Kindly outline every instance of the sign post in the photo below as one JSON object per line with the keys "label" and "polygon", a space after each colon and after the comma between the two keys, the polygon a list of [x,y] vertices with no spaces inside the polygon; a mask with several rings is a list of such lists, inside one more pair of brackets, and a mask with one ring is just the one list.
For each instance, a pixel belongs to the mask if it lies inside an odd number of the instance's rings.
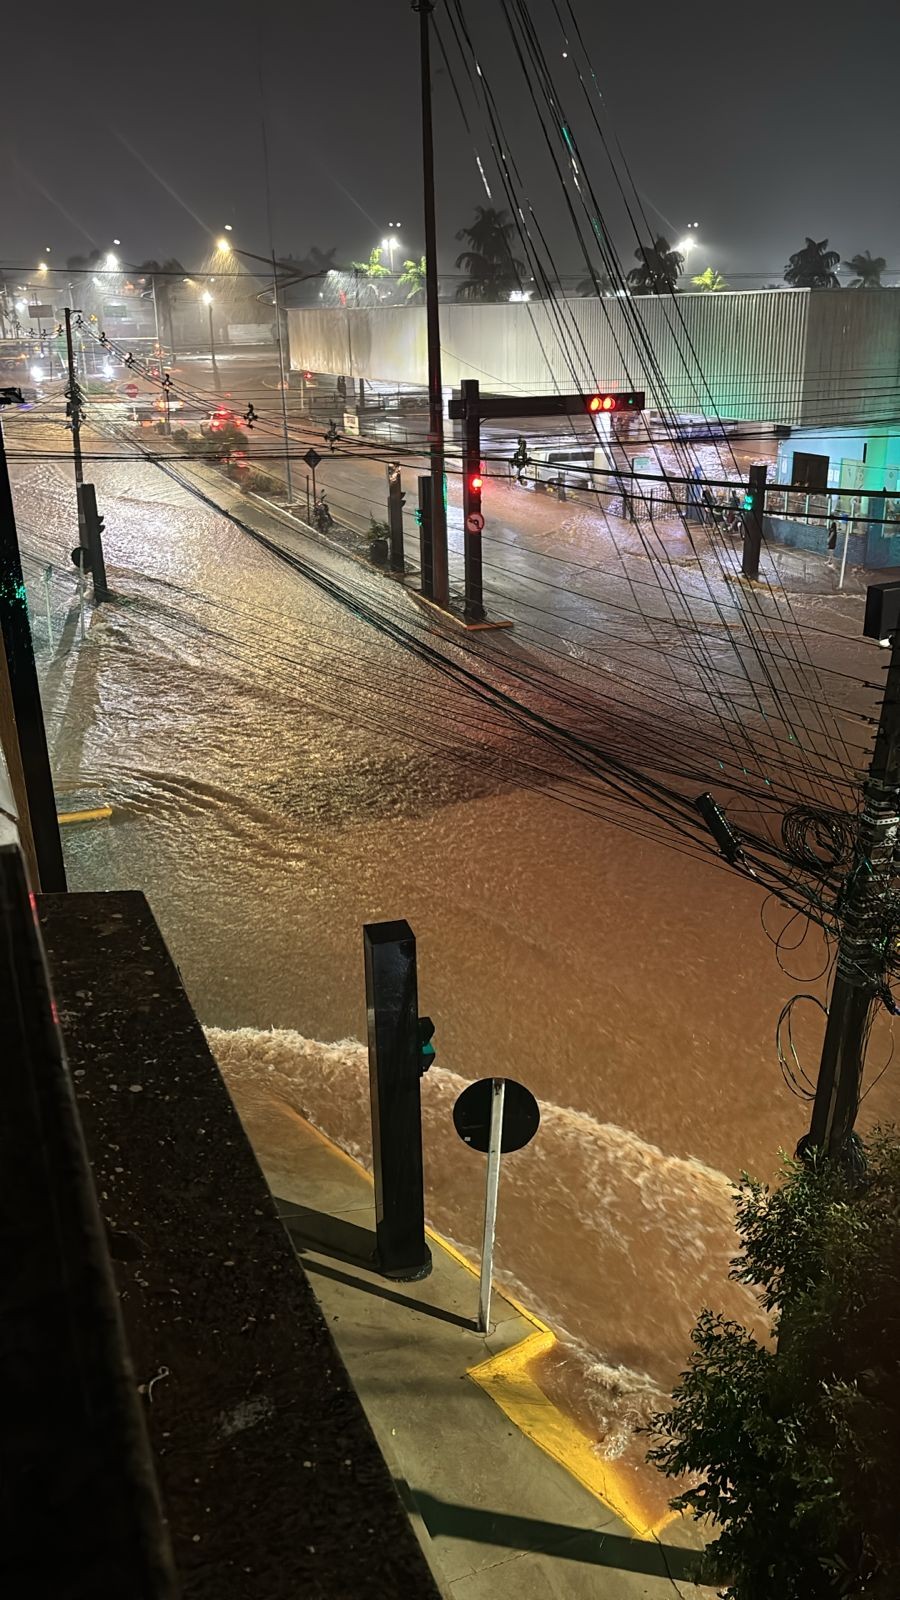
{"label": "sign post", "polygon": [[495,1078],[478,1080],[462,1092],[454,1107],[453,1118],[458,1135],[465,1144],[488,1154],[477,1327],[479,1332],[487,1333],[489,1329],[501,1155],[519,1150],[532,1140],[540,1125],[540,1112],[534,1094],[515,1080]]}
{"label": "sign post", "polygon": [[303,458],[310,470],[312,477],[312,507],[314,515],[317,505],[316,474],[316,469],[322,459],[320,455],[312,446],[305,454]]}

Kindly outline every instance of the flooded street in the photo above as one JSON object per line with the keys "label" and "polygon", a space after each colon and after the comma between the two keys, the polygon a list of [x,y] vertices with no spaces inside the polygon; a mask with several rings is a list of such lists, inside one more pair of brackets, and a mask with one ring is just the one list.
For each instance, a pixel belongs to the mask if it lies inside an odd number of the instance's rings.
{"label": "flooded street", "polygon": [[[750,1296],[725,1281],[732,1236],[730,1187],[743,1168],[768,1177],[808,1124],[808,1109],[787,1087],[775,1054],[775,1020],[793,993],[821,993],[829,954],[820,936],[751,881],[685,843],[662,819],[557,766],[548,748],[462,685],[280,562],[225,516],[148,462],[107,460],[91,468],[105,516],[111,603],[92,615],[80,643],[74,573],[66,564],[76,533],[69,467],[40,459],[15,462],[12,475],[59,801],[111,805],[111,820],[64,831],[71,888],[144,890],[229,1080],[302,1111],[347,1148],[367,1160],[368,1099],[361,925],[405,916],[418,936],[420,1007],[436,1020],[437,1064],[423,1082],[429,1220],[471,1253],[478,1247],[482,1163],[455,1138],[451,1105],[466,1081],[494,1073],[521,1079],[540,1098],[544,1123],[535,1144],[506,1163],[498,1232],[500,1276],[571,1342],[565,1392],[617,1451],[625,1422],[672,1382],[687,1353],[689,1329],[704,1302],[751,1316]],[[303,556],[427,637],[429,622],[389,579],[309,543]],[[576,670],[593,591],[584,583],[571,624],[542,655],[524,626],[503,649],[528,651],[532,689],[542,673]],[[659,764],[694,762],[697,792],[716,783],[675,729],[664,695],[655,731]],[[896,1076],[887,1072],[864,1101],[862,1127],[900,1111]],[[798,1012],[793,1042],[814,1076],[822,1019],[810,1005]],[[892,1048],[882,1013],[868,1055],[874,1081]],[[635,628],[623,657],[623,704],[642,643]],[[41,571],[56,568],[47,585],[54,639],[49,643]],[[834,654],[849,671],[853,650],[838,639]]]}

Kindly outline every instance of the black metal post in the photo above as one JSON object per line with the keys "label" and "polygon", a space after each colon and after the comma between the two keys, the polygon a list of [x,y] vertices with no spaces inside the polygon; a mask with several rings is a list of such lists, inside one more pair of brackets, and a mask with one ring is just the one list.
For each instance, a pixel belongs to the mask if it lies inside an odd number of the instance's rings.
{"label": "black metal post", "polygon": [[102,538],[102,525],[97,506],[95,486],[91,483],[85,482],[80,485],[79,495],[80,523],[83,516],[84,543],[89,553],[89,569],[91,574],[95,601],[99,603],[109,598]]}
{"label": "black metal post", "polygon": [[38,886],[46,892],[66,890],[67,885],[37,673],[2,429],[0,424],[0,630],[6,658],[11,695],[40,882]]}
{"label": "black metal post", "polygon": [[444,475],[443,402],[438,294],[439,290],[437,256],[430,56],[430,29],[434,0],[413,0],[413,9],[418,12],[420,23],[420,54],[425,254],[426,268],[426,312],[429,402],[429,432],[433,569],[433,599],[445,608],[449,605],[449,577]]}
{"label": "black metal post", "polygon": [[434,584],[432,530],[432,481],[430,476],[424,475],[418,477],[419,505],[421,594],[430,599],[434,598]]}
{"label": "black metal post", "polygon": [[390,531],[390,563],[392,570],[403,572],[405,566],[405,560],[403,526],[403,496],[401,468],[398,463],[389,463],[386,467],[388,490],[388,516]]}
{"label": "black metal post", "polygon": [[484,621],[482,561],[482,534],[483,522],[482,509],[479,381],[472,378],[461,382],[461,397],[463,412],[463,502],[464,525],[465,601],[465,616],[468,621]]}
{"label": "black metal post", "polygon": [[431,1255],[425,1239],[423,1167],[420,1094],[421,1056],[419,1037],[415,938],[406,920],[369,924],[363,928],[364,942],[378,1269],[387,1277],[407,1282],[428,1276],[432,1268]]}
{"label": "black metal post", "polygon": [[750,507],[743,512],[744,537],[743,542],[742,575],[750,579],[758,578],[763,528],[767,465],[751,465],[749,473],[749,489]]}

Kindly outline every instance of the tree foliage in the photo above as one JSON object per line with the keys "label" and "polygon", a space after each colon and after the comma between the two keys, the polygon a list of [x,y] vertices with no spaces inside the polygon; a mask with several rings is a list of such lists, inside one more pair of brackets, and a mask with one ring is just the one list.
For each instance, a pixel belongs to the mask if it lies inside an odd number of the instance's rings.
{"label": "tree foliage", "polygon": [[710,265],[701,273],[692,277],[691,282],[695,289],[700,292],[720,292],[728,289],[728,284],[724,276]]}
{"label": "tree foliage", "polygon": [[469,247],[456,257],[456,266],[464,270],[468,278],[457,287],[457,299],[485,302],[508,300],[511,293],[520,288],[525,274],[525,265],[513,255],[514,224],[505,210],[477,206],[472,223],[458,231],[456,237]]}
{"label": "tree foliage", "polygon": [[840,287],[835,270],[840,260],[839,253],[828,249],[828,238],[817,242],[807,236],[803,248],[790,256],[784,274],[785,280],[791,287],[812,289]]}
{"label": "tree foliage", "polygon": [[426,259],[424,255],[417,261],[411,259],[403,261],[403,270],[398,279],[398,288],[406,290],[405,298],[407,302],[411,302],[423,296],[425,292],[426,276]]}
{"label": "tree foliage", "polygon": [[882,257],[873,258],[867,250],[857,254],[849,260],[844,262],[844,267],[854,275],[849,287],[870,289],[882,287],[881,276],[887,265],[886,259]]}
{"label": "tree foliage", "polygon": [[880,1137],[869,1147],[867,1174],[855,1180],[828,1163],[787,1163],[784,1184],[774,1191],[745,1178],[739,1193],[736,1216],[743,1246],[731,1276],[758,1289],[761,1305],[771,1318],[772,1340],[763,1344],[740,1325],[705,1311],[694,1330],[691,1362],[673,1396],[672,1408],[652,1421],[659,1442],[648,1456],[669,1476],[691,1475],[696,1480],[672,1504],[711,1521],[719,1533],[707,1552],[709,1582],[726,1582],[725,1596],[737,1600],[895,1600],[900,1592],[900,1141],[893,1135]]}
{"label": "tree foliage", "polygon": [[661,234],[652,244],[639,246],[635,253],[639,265],[628,272],[628,281],[637,293],[670,293],[674,290],[684,267],[684,256]]}

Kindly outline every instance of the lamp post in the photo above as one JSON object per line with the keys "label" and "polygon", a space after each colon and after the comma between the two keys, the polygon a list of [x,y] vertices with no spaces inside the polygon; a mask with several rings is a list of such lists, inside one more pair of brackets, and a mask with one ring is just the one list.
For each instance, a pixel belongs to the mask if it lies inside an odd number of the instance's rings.
{"label": "lamp post", "polygon": [[208,318],[211,362],[214,383],[218,388],[219,382],[219,377],[216,354],[213,312],[213,295],[208,291],[203,291],[202,299],[207,308]]}
{"label": "lamp post", "polygon": [[[278,353],[284,449],[284,464],[288,506],[292,504],[293,498],[286,390],[286,368],[278,280],[278,263],[273,249],[270,259],[272,274],[272,295],[275,317]],[[249,259],[256,260],[266,259],[236,248],[229,240],[222,237],[216,241],[216,251],[222,255],[247,255]],[[229,232],[232,225],[225,225]]]}

